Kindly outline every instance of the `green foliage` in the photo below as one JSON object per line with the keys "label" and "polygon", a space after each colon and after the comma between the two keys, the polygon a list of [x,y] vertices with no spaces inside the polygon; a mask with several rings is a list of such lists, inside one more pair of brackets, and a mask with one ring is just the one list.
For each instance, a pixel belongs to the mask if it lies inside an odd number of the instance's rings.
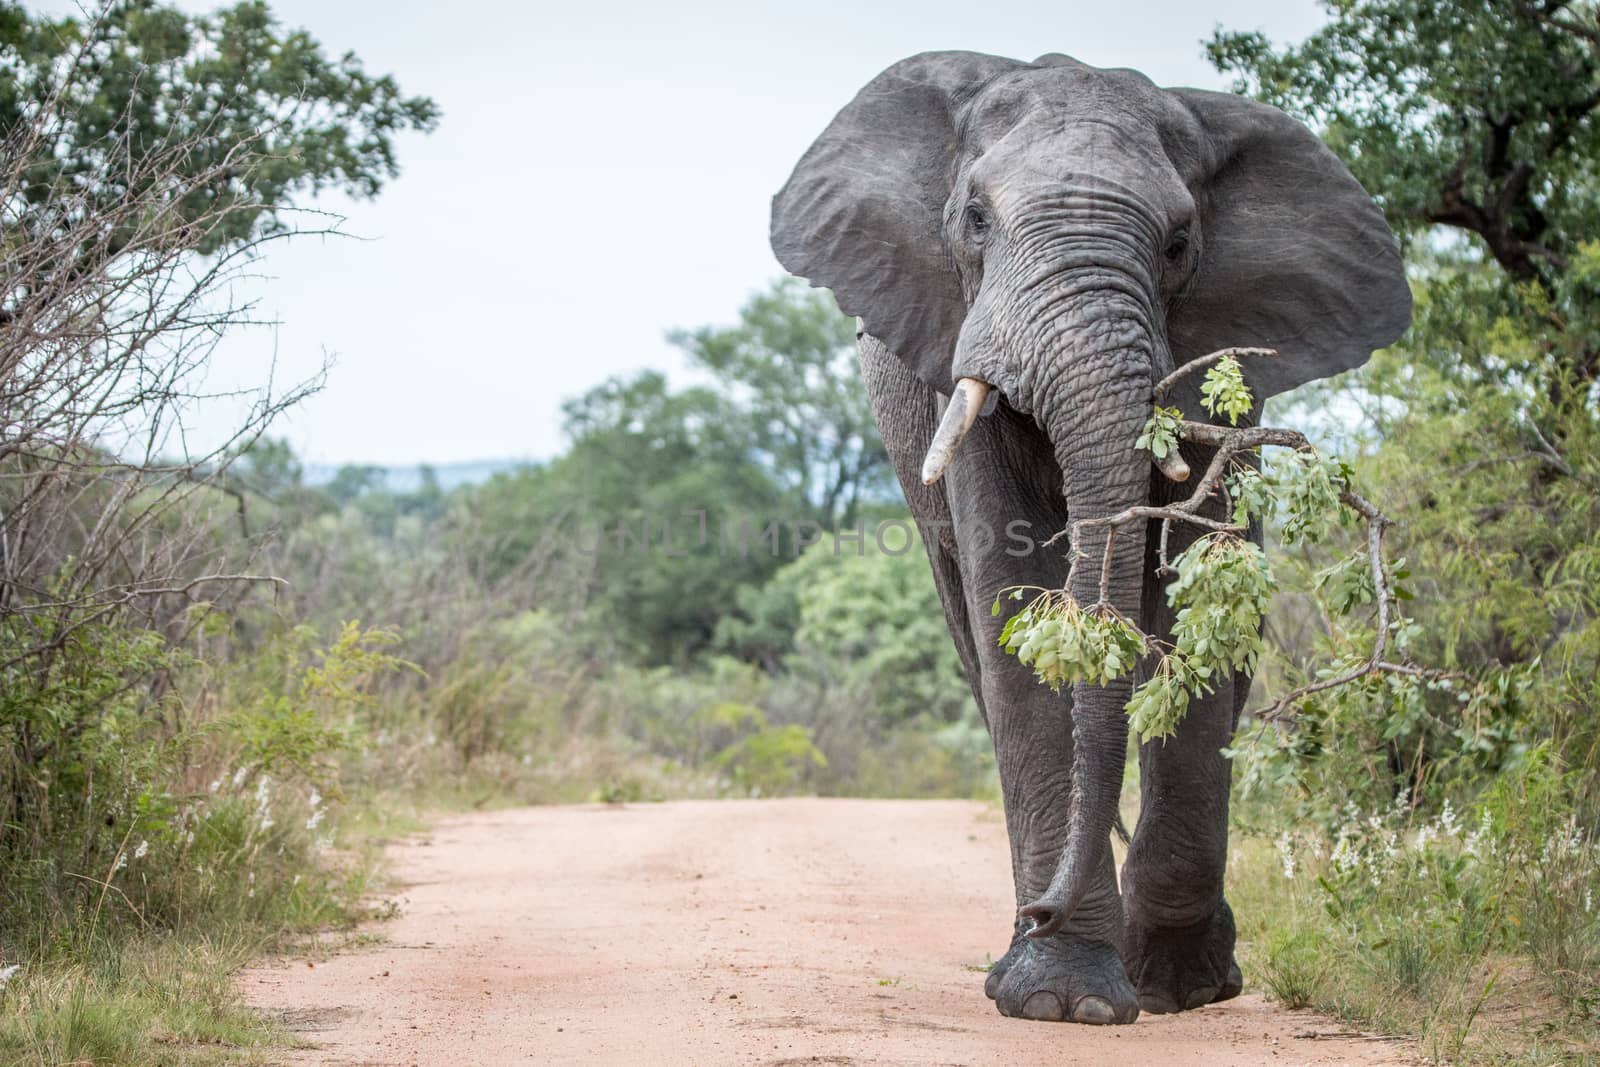
{"label": "green foliage", "polygon": [[1261,965],[1261,978],[1274,999],[1290,1010],[1300,1010],[1311,1006],[1330,966],[1324,955],[1327,946],[1319,939],[1303,931],[1285,933],[1280,931],[1273,934]]}
{"label": "green foliage", "polygon": [[240,1049],[274,1045],[283,1039],[271,1024],[246,1006],[234,984],[235,973],[253,959],[263,942],[234,932],[209,938],[154,936],[114,952],[102,945],[47,967],[25,965],[4,984],[5,1013],[0,1014],[0,1059],[16,1067],[49,1067],[60,1064],[112,1063],[127,1067],[167,1067],[230,1062]]}
{"label": "green foliage", "polygon": [[1217,69],[1235,74],[1237,87],[1309,121],[1379,201],[1397,229],[1414,236],[1442,223],[1477,235],[1512,277],[1523,281],[1559,263],[1579,242],[1600,232],[1600,203],[1595,194],[1591,161],[1600,153],[1600,127],[1588,120],[1600,99],[1600,55],[1593,43],[1594,8],[1587,2],[1533,6],[1508,3],[1438,3],[1431,0],[1364,0],[1328,5],[1329,23],[1297,45],[1275,50],[1261,33],[1217,31],[1206,48]]}
{"label": "green foliage", "polygon": [[[562,574],[576,586],[572,593],[595,631],[647,663],[685,662],[712,644],[718,623],[742,586],[760,584],[794,554],[792,530],[782,525],[796,516],[797,504],[755,458],[736,407],[714,391],[701,388],[673,392],[662,375],[647,371],[629,380],[609,381],[566,405],[570,450],[548,464],[499,475],[464,496],[472,521],[461,526],[462,549],[481,560],[481,579],[493,585],[522,574]],[[778,522],[775,539],[763,540],[759,533]],[[734,536],[742,528],[753,532],[747,541]]]}
{"label": "green foliage", "polygon": [[1277,509],[1277,496],[1274,491],[1275,484],[1267,480],[1256,466],[1240,464],[1234,467],[1225,478],[1224,483],[1233,504],[1231,519],[1236,526],[1247,526],[1253,519],[1266,523],[1275,516]]}
{"label": "green foliage", "polygon": [[1347,522],[1355,514],[1341,506],[1340,495],[1348,488],[1351,469],[1342,461],[1294,451],[1277,481],[1283,496],[1281,508],[1284,517],[1280,529],[1282,538],[1287,545],[1299,542],[1315,543],[1321,541],[1335,521]]}
{"label": "green foliage", "polygon": [[499,476],[470,495],[476,522],[467,535],[471,551],[484,560],[484,577],[493,583],[525,569],[558,569],[580,578],[577,594],[595,628],[645,662],[683,664],[716,646],[774,667],[782,655],[793,614],[785,600],[762,599],[765,581],[814,542],[832,544],[834,525],[854,527],[863,505],[891,498],[890,474],[854,361],[854,328],[825,297],[790,280],[748,301],[736,326],[675,333],[672,338],[713,378],[714,386],[675,390],[656,371],[609,381],[564,405],[570,450],[545,466]]}
{"label": "green foliage", "polygon": [[805,517],[827,527],[853,524],[861,501],[897,498],[886,452],[876,429],[857,367],[854,321],[840,313],[831,296],[788,276],[748,301],[741,310],[739,325],[674,331],[668,336],[700,368],[711,374],[734,405],[760,461],[805,507]]}
{"label": "green foliage", "polygon": [[[221,221],[193,234],[173,226],[174,236],[206,254],[284,226],[279,216],[304,195],[332,187],[370,198],[397,172],[393,138],[406,130],[432,130],[440,114],[432,100],[404,95],[392,77],[369,75],[353,54],[331,59],[307,32],[285,30],[260,0],[251,0],[201,16],[149,0],[107,4],[92,17],[31,15],[16,3],[0,6],[0,46],[11,59],[0,82],[0,137],[10,136],[47,106],[67,116],[53,135],[33,144],[19,228],[42,226],[66,188],[84,200],[77,210],[93,214],[130,193],[98,178],[106,173],[133,174],[170,185],[180,222],[222,211]],[[63,250],[57,268],[117,249],[116,236],[103,244]],[[146,166],[178,145],[190,146],[158,169]],[[217,176],[199,185],[191,180],[202,173]]]}
{"label": "green foliage", "polygon": [[[999,638],[1001,646],[1035,671],[1036,678],[1057,691],[1064,684],[1104,685],[1131,672],[1145,650],[1145,638],[1137,628],[1105,606],[1082,608],[1073,597],[1057,590],[1041,590],[1026,606],[1007,621]],[[1012,599],[1020,599],[1022,588],[1009,591]],[[999,614],[1001,601],[997,595],[992,613]]]}
{"label": "green foliage", "polygon": [[1260,625],[1275,585],[1271,571],[1259,546],[1230,534],[1214,534],[1198,539],[1174,561],[1177,577],[1167,588],[1169,603],[1177,609],[1172,648],[1158,660],[1149,678],[1135,690],[1127,706],[1131,727],[1142,741],[1171,736],[1185,714],[1191,697],[1210,692],[1212,679],[1232,670],[1253,671],[1264,646]]}
{"label": "green foliage", "polygon": [[[1307,699],[1292,725],[1242,736],[1236,755],[1251,804],[1273,802],[1300,835],[1301,866],[1329,865],[1294,917],[1331,965],[1317,978],[1316,1005],[1423,1035],[1432,1054],[1448,1060],[1571,1062],[1593,1044],[1600,977],[1593,955],[1593,849],[1586,833],[1600,811],[1600,651],[1600,492],[1600,413],[1593,386],[1600,360],[1600,195],[1592,164],[1600,150],[1600,59],[1592,3],[1443,5],[1416,0],[1369,0],[1330,6],[1328,25],[1299,45],[1276,50],[1258,34],[1219,32],[1209,46],[1214,63],[1238,76],[1240,88],[1311,120],[1408,239],[1415,303],[1413,330],[1363,370],[1301,397],[1296,411],[1365,415],[1364,452],[1352,469],[1302,480],[1308,503],[1352,476],[1400,523],[1387,534],[1411,617],[1395,622],[1390,647],[1450,670],[1446,677],[1369,677]],[[1291,686],[1360,664],[1372,651],[1372,582],[1363,544],[1345,529],[1286,525],[1276,534],[1293,543],[1272,623],[1287,647],[1269,671]],[[1464,831],[1453,813],[1460,806],[1478,811]],[[1407,803],[1390,813],[1389,798],[1404,790]]]}
{"label": "green foliage", "polygon": [[1192,695],[1208,691],[1206,681],[1190,668],[1187,659],[1178,655],[1163,656],[1149,678],[1135,689],[1126,706],[1130,728],[1142,743],[1158,738],[1172,736],[1185,715]]}
{"label": "green foliage", "polygon": [[1182,412],[1176,408],[1168,408],[1157,405],[1136,442],[1136,447],[1150,451],[1154,457],[1161,460],[1178,449],[1178,436],[1179,426],[1182,420]]}
{"label": "green foliage", "polygon": [[1254,398],[1244,379],[1241,366],[1234,356],[1225,356],[1206,371],[1201,388],[1202,405],[1213,415],[1225,415],[1231,425],[1237,425],[1239,418],[1249,414],[1254,405]]}
{"label": "green foliage", "polygon": [[812,730],[800,724],[769,725],[762,710],[750,706],[724,703],[712,706],[703,713],[714,725],[742,732],[742,736],[719,750],[713,760],[714,765],[727,772],[736,788],[742,793],[753,796],[779,794],[794,789],[807,769],[827,767],[826,757],[813,744]]}
{"label": "green foliage", "polygon": [[1198,539],[1173,562],[1178,575],[1167,587],[1168,602],[1178,609],[1173,631],[1176,648],[1202,682],[1223,669],[1252,671],[1263,649],[1261,622],[1276,586],[1264,553],[1258,545],[1232,535],[1214,534]]}
{"label": "green foliage", "polygon": [[315,648],[316,630],[304,625],[294,628],[277,642],[267,645],[238,701],[238,709],[223,719],[222,729],[234,739],[242,765],[259,774],[291,774],[324,788],[333,786],[340,756],[361,739],[362,725],[358,713],[375,705],[371,686],[380,675],[416,666],[385,651],[398,643],[399,637],[390,631],[364,630],[356,622],[345,622],[334,642],[324,649]]}
{"label": "green foliage", "polygon": [[943,611],[920,543],[911,539],[899,553],[882,552],[870,537],[860,554],[847,551],[836,555],[832,544],[818,544],[777,574],[769,586],[792,590],[799,610],[791,669],[850,695],[850,701],[885,724],[921,722],[941,725],[954,723],[974,714],[971,692],[945,626]]}
{"label": "green foliage", "polygon": [[[6,688],[8,810],[0,828],[0,859],[10,874],[0,887],[0,955],[35,966],[56,951],[79,952],[104,944],[109,952],[134,932],[206,930],[225,923],[240,929],[295,929],[344,920],[354,914],[356,888],[316,862],[337,756],[345,752],[376,677],[399,663],[382,651],[390,636],[348,627],[332,645],[318,651],[305,631],[292,631],[245,671],[216,673],[159,636],[124,625],[77,628],[45,670],[14,672]],[[164,696],[152,706],[146,679],[157,670],[170,680]]]}
{"label": "green foliage", "polygon": [[[1274,995],[1286,1003],[1334,1010],[1367,1023],[1419,1034],[1433,1054],[1450,1062],[1504,1062],[1494,1034],[1474,1034],[1481,1013],[1518,1016],[1537,1026],[1550,1063],[1594,1032],[1593,997],[1600,992],[1600,918],[1592,904],[1600,879],[1600,852],[1564,802],[1578,780],[1540,747],[1518,771],[1500,777],[1478,805],[1461,815],[1446,801],[1434,817],[1425,817],[1405,794],[1373,810],[1347,802],[1327,827],[1298,826],[1278,832],[1269,857],[1253,850],[1244,878],[1264,912],[1250,921],[1268,930],[1265,958],[1256,961]],[[1515,957],[1541,960],[1543,967],[1509,981]],[[1527,1059],[1527,1036],[1512,1036],[1518,1059]]]}

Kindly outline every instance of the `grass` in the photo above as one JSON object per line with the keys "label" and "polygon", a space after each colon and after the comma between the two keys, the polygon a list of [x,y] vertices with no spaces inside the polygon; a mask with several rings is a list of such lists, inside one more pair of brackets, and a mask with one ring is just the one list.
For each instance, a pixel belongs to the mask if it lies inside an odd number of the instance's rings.
{"label": "grass", "polygon": [[324,850],[312,866],[286,878],[263,877],[234,897],[212,897],[205,911],[172,927],[135,922],[132,899],[121,915],[38,915],[30,931],[13,934],[12,943],[30,946],[0,989],[0,1063],[8,1065],[112,1064],[147,1067],[265,1062],[271,1051],[296,1044],[293,1035],[246,1004],[234,981],[238,971],[267,954],[315,948],[329,930],[353,930],[358,922],[387,914],[371,900],[381,886],[381,847],[386,839],[421,828],[421,820],[408,808],[365,802],[348,806],[339,826],[340,847]]}
{"label": "grass", "polygon": [[1545,964],[1554,954],[1544,943],[1560,943],[1569,955],[1574,941],[1594,936],[1578,891],[1561,929],[1546,915],[1546,928],[1533,933],[1519,916],[1519,898],[1541,896],[1547,914],[1560,891],[1547,882],[1517,885],[1489,868],[1478,885],[1469,872],[1447,867],[1450,876],[1433,882],[1404,858],[1416,849],[1401,838],[1400,852],[1388,868],[1355,866],[1341,883],[1338,863],[1297,848],[1292,867],[1285,862],[1284,837],[1235,825],[1231,850],[1228,892],[1240,930],[1238,952],[1247,983],[1288,1008],[1310,1007],[1365,1030],[1415,1039],[1418,1052],[1430,1062],[1470,1065],[1511,1063],[1537,1065],[1600,1063],[1600,986],[1590,958],[1579,970],[1559,974]]}
{"label": "grass", "polygon": [[73,1064],[182,1065],[253,1061],[258,1051],[284,1043],[284,1034],[245,1005],[233,986],[233,974],[269,945],[248,935],[221,938],[144,935],[122,944],[100,943],[94,950],[71,959],[60,958],[23,965],[0,994],[0,1061],[19,1066]]}

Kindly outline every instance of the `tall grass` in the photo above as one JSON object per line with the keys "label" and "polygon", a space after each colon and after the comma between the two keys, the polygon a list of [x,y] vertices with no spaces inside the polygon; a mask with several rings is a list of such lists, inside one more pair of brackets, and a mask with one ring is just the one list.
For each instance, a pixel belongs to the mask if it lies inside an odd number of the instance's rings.
{"label": "tall grass", "polygon": [[[1504,775],[1469,811],[1457,812],[1448,802],[1427,818],[1403,795],[1382,811],[1363,811],[1350,804],[1330,831],[1307,826],[1275,832],[1247,825],[1237,835],[1230,879],[1249,973],[1277,1000],[1291,1007],[1311,1006],[1389,1033],[1419,1035],[1422,1049],[1437,1062],[1567,1063],[1589,1060],[1600,1039],[1600,847],[1572,813],[1570,790],[1580,775],[1561,769],[1545,749],[1538,749],[1517,772]],[[1244,823],[1272,812],[1245,806]]]}

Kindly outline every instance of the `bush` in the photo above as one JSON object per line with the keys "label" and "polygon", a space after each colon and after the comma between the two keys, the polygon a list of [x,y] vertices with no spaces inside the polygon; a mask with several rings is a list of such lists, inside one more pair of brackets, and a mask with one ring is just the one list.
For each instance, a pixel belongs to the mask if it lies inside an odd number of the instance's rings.
{"label": "bush", "polygon": [[1331,830],[1307,827],[1279,832],[1270,849],[1236,853],[1233,878],[1250,901],[1254,963],[1271,993],[1289,1006],[1311,1005],[1393,1031],[1417,1033],[1443,1058],[1496,1055],[1497,1034],[1474,1038],[1471,1028],[1481,1012],[1514,1008],[1560,1047],[1559,1033],[1571,1034],[1568,1052],[1595,1036],[1594,1004],[1600,1001],[1600,916],[1593,897],[1600,886],[1600,849],[1563,802],[1580,775],[1562,769],[1543,747],[1514,775],[1506,775],[1464,815],[1447,802],[1429,818],[1405,794],[1377,811],[1348,804]]}

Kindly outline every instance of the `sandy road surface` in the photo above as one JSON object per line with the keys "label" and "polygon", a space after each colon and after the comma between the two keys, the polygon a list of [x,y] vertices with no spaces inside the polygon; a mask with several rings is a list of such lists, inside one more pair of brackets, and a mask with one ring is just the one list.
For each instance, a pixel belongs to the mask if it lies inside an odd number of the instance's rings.
{"label": "sandy road surface", "polygon": [[1095,1028],[1002,1019],[983,995],[977,965],[1003,948],[1011,899],[1004,828],[994,814],[974,803],[802,799],[524,809],[452,818],[392,851],[403,903],[400,917],[380,928],[388,943],[321,962],[287,961],[247,973],[241,980],[251,1002],[284,1018],[312,1047],[286,1055],[281,1062],[313,1064],[1138,1064],[1374,1064],[1407,1062],[1393,1044],[1332,1037],[1340,1028],[1314,1015],[1277,1011],[1255,995],[1177,1016],[1144,1016],[1132,1027]]}

